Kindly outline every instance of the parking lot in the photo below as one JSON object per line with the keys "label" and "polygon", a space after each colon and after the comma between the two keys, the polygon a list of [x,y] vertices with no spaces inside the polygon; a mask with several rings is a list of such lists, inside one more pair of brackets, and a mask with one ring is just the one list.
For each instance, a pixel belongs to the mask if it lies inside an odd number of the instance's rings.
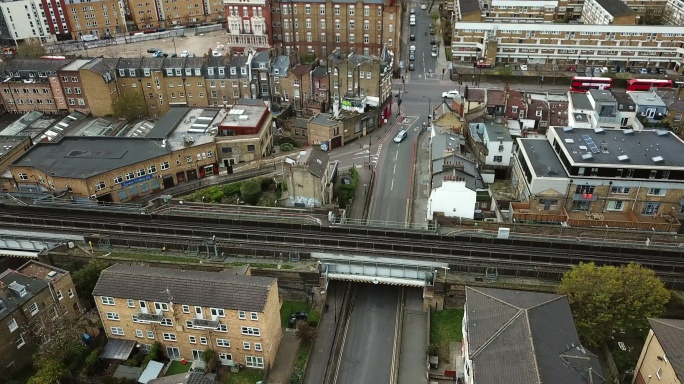
{"label": "parking lot", "polygon": [[185,30],[185,36],[181,37],[169,38],[152,40],[141,42],[87,49],[87,54],[85,50],[73,52],[79,54],[95,57],[103,56],[108,57],[150,57],[153,55],[146,51],[151,48],[156,48],[161,50],[165,53],[171,54],[175,53],[179,56],[183,51],[187,51],[200,57],[207,53],[209,49],[216,49],[218,45],[223,45],[227,48],[226,40],[222,38],[227,34],[225,30],[216,31],[195,35],[194,29],[189,28]]}

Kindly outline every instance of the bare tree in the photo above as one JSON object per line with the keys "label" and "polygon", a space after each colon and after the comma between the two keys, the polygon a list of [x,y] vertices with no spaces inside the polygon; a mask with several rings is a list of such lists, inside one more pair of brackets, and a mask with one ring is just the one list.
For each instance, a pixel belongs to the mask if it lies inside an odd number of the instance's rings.
{"label": "bare tree", "polygon": [[27,323],[26,330],[33,340],[38,344],[38,348],[34,355],[34,365],[41,366],[45,365],[52,361],[63,363],[74,357],[82,355],[86,348],[81,341],[83,331],[77,319],[66,316],[53,316],[56,312],[56,307],[52,307],[55,311],[49,308],[43,315],[37,318],[33,318]]}

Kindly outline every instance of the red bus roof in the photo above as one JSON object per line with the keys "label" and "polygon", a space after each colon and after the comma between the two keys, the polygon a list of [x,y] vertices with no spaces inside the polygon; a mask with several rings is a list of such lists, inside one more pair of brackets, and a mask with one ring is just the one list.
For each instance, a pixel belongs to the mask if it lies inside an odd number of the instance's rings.
{"label": "red bus roof", "polygon": [[627,84],[640,83],[663,84],[671,84],[672,80],[652,79],[630,79]]}
{"label": "red bus roof", "polygon": [[575,76],[577,77],[573,77],[573,80],[582,81],[591,81],[608,82],[612,82],[613,79],[612,78],[600,77],[579,77]]}

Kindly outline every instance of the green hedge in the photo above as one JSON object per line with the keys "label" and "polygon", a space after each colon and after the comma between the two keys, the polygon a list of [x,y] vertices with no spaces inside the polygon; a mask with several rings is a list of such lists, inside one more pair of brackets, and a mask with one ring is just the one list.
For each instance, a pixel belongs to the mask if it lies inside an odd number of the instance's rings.
{"label": "green hedge", "polygon": [[350,168],[351,184],[343,184],[340,182],[335,189],[334,194],[338,201],[338,205],[342,208],[346,208],[349,202],[354,198],[356,190],[358,186],[359,176],[357,168]]}

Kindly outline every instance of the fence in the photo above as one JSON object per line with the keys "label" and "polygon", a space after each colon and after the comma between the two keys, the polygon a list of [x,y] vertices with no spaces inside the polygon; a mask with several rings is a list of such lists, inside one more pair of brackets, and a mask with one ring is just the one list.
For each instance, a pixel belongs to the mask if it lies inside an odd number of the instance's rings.
{"label": "fence", "polygon": [[[105,39],[89,42],[73,42],[62,44],[57,44],[46,47],[46,51],[51,54],[63,54],[87,49],[91,49],[133,43],[185,36],[185,30],[183,29],[152,33],[139,35],[137,35],[116,37],[111,39]],[[220,23],[218,26],[221,27]]]}
{"label": "fence", "polygon": [[211,25],[203,26],[198,26],[195,30],[195,35],[197,35],[201,33],[206,33],[216,31],[224,29],[223,28],[222,24],[215,24]]}

